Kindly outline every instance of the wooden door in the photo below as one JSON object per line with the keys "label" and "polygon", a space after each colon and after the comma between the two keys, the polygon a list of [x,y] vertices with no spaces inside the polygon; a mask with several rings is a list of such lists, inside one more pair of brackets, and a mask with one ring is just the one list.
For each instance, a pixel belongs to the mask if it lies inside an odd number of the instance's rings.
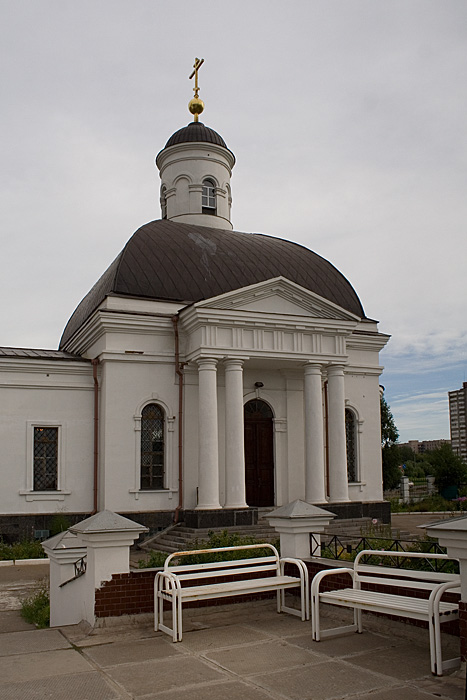
{"label": "wooden door", "polygon": [[245,442],[245,463],[246,499],[248,506],[274,506],[274,462],[273,439],[273,415],[270,407],[263,401],[255,399],[247,403],[244,408]]}

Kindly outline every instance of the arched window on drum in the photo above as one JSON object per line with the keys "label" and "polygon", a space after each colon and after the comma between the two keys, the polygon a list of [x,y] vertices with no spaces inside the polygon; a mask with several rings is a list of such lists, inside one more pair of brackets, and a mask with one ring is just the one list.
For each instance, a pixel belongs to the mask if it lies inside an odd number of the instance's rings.
{"label": "arched window on drum", "polygon": [[165,471],[165,413],[163,408],[159,404],[152,403],[145,406],[142,411],[141,418],[141,479],[140,486],[141,490],[159,490],[164,489]]}
{"label": "arched window on drum", "polygon": [[202,184],[202,213],[207,214],[216,215],[217,206],[216,205],[216,191],[215,193],[216,186],[214,182],[210,179],[205,179]]}

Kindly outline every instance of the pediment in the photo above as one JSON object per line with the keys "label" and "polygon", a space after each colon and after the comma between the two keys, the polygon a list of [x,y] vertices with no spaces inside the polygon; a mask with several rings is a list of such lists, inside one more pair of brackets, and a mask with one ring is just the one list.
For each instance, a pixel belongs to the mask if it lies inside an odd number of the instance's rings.
{"label": "pediment", "polygon": [[241,311],[260,314],[270,313],[274,314],[296,316],[307,316],[311,318],[320,318],[355,321],[360,319],[345,309],[283,277],[279,277],[245,287],[194,304],[195,308],[212,308],[235,311]]}

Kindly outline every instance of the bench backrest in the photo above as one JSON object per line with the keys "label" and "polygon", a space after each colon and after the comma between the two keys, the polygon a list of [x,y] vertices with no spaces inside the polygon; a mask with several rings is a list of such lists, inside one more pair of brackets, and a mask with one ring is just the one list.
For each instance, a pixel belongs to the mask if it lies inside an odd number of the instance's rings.
{"label": "bench backrest", "polygon": [[[164,572],[176,574],[179,580],[198,579],[226,576],[233,577],[242,574],[258,574],[279,573],[280,567],[280,559],[276,548],[269,544],[259,544],[186,551],[173,553],[166,560],[164,566]],[[189,556],[216,553],[238,552],[244,550],[246,558],[211,562],[180,564],[170,565],[173,560],[179,560]],[[267,549],[271,550],[271,555],[248,557],[247,550],[262,550]]]}
{"label": "bench backrest", "polygon": [[410,588],[415,587],[421,589],[431,590],[439,584],[451,581],[456,582],[461,580],[459,574],[446,573],[441,571],[413,569],[405,569],[374,564],[365,564],[362,560],[367,556],[389,557],[396,561],[406,559],[445,560],[456,561],[444,554],[440,554],[417,552],[399,552],[383,550],[362,550],[357,556],[354,563],[354,582],[357,586],[361,583],[371,583]]}

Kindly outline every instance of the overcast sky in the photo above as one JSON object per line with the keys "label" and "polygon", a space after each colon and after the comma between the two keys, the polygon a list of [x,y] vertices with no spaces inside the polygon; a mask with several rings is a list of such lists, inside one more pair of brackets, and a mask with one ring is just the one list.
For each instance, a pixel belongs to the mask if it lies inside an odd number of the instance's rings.
{"label": "overcast sky", "polygon": [[449,437],[447,390],[458,389],[466,378],[467,146],[467,3],[463,0],[222,0],[210,4],[183,0],[0,0],[1,129],[0,200],[2,243],[0,265],[0,346],[55,348],[71,312],[141,224],[159,217],[159,180],[153,159],[172,133],[192,120],[186,106],[193,93],[189,76],[195,55],[206,58],[198,79],[206,106],[202,121],[220,133],[237,158],[232,181],[234,229],[260,232],[300,242],[331,261],[353,284],[369,317],[380,320],[380,330],[393,336],[380,358],[386,369],[381,379],[403,440]]}

